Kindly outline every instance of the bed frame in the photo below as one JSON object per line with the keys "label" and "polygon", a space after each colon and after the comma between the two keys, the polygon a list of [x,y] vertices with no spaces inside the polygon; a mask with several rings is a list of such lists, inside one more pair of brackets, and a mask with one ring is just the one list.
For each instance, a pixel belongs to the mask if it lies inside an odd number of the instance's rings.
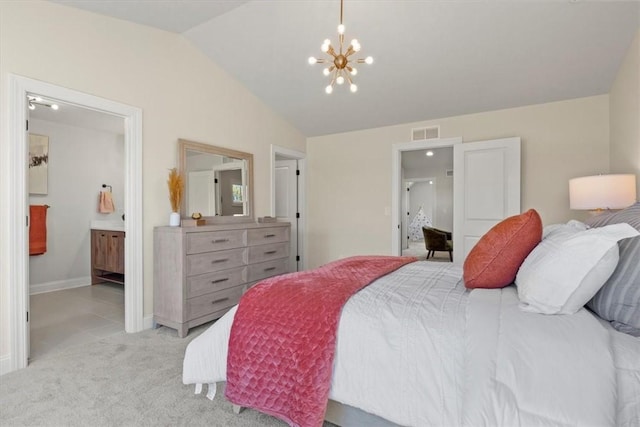
{"label": "bed frame", "polygon": [[[324,420],[341,427],[359,427],[363,426],[372,427],[402,427],[387,420],[354,407],[331,400],[329,399]],[[245,408],[237,405],[233,405],[233,413],[240,414]]]}

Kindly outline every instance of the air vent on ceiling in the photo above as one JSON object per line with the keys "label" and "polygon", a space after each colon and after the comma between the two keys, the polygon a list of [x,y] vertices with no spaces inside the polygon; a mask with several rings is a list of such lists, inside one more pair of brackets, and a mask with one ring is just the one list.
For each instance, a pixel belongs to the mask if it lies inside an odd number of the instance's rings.
{"label": "air vent on ceiling", "polygon": [[446,177],[453,177],[453,173],[454,173],[453,169],[447,169],[445,173]]}
{"label": "air vent on ceiling", "polygon": [[431,126],[433,127],[415,128],[412,129],[412,141],[424,140],[431,139],[439,139],[439,130],[440,130],[439,126]]}

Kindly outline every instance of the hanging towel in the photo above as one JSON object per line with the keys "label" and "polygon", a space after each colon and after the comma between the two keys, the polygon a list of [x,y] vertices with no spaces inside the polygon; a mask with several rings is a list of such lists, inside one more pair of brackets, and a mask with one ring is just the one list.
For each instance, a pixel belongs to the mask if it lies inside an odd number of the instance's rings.
{"label": "hanging towel", "polygon": [[113,213],[115,210],[114,201],[113,203],[112,193],[109,191],[101,191],[99,199],[99,210],[98,208],[99,213]]}
{"label": "hanging towel", "polygon": [[41,255],[45,253],[47,249],[47,229],[46,227],[47,205],[30,205],[30,212],[29,237],[29,255]]}

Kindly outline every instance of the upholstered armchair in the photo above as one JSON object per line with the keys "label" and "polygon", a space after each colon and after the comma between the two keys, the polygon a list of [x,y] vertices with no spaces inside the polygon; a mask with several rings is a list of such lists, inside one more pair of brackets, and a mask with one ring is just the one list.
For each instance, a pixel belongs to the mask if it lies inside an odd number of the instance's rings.
{"label": "upholstered armchair", "polygon": [[435,251],[444,251],[449,252],[450,257],[450,261],[453,261],[452,256],[453,247],[452,240],[452,234],[453,233],[426,226],[422,227],[426,249],[427,249],[427,260],[431,256],[433,256]]}

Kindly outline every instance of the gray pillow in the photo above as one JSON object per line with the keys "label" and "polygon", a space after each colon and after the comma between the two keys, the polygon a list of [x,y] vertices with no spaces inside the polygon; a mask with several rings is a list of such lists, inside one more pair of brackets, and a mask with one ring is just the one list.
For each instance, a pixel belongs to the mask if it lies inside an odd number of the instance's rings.
{"label": "gray pillow", "polygon": [[[604,319],[610,321],[615,328],[623,332],[636,336],[640,336],[640,235],[632,238],[625,239],[619,242],[619,250],[620,260],[614,272],[601,289],[587,305],[597,314]],[[599,227],[624,222],[629,224],[640,231],[640,202],[639,202],[623,210],[611,213],[607,213],[589,218],[585,223],[591,227]]]}

